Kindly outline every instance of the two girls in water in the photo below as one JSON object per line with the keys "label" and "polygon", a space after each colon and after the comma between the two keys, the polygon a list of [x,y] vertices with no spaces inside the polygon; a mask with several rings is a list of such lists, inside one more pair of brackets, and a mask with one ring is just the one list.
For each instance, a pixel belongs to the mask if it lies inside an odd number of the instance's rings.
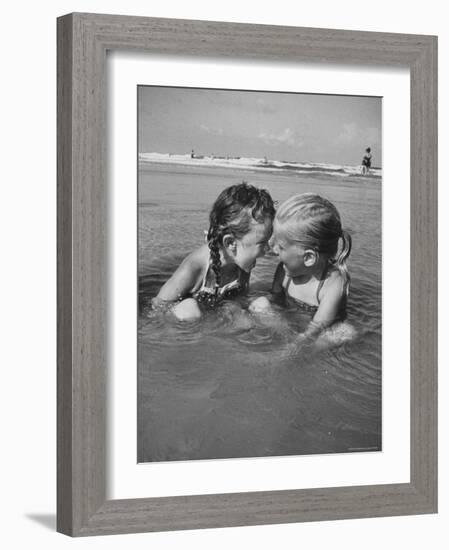
{"label": "two girls in water", "polygon": [[252,269],[269,248],[279,257],[279,263],[275,272],[270,297],[260,297],[252,302],[249,309],[253,314],[262,315],[272,312],[272,301],[281,301],[311,313],[311,321],[303,337],[315,338],[326,328],[344,318],[349,287],[349,275],[346,262],[351,250],[351,239],[349,234],[342,229],[339,213],[332,203],[318,195],[309,193],[293,196],[282,204],[276,213],[272,199],[267,191],[243,183],[226,188],[216,200],[210,213],[210,224],[206,243],[186,257],[182,263],[153,300],[153,307],[162,306],[168,302],[175,302],[172,311],[179,320],[189,320],[201,318],[202,310],[247,290]]}

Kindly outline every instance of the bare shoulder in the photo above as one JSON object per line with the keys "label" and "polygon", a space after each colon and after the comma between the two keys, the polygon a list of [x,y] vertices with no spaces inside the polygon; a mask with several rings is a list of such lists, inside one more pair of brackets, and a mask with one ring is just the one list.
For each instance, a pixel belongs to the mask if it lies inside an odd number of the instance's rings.
{"label": "bare shoulder", "polygon": [[343,294],[345,290],[345,280],[341,273],[337,268],[333,267],[328,271],[327,275],[320,292],[320,296],[322,297],[329,292],[333,294]]}
{"label": "bare shoulder", "polygon": [[166,301],[176,301],[196,290],[200,284],[203,273],[206,268],[206,262],[204,254],[204,250],[200,247],[186,256],[176,270],[160,289],[157,297],[161,300]]}
{"label": "bare shoulder", "polygon": [[207,268],[209,255],[209,251],[207,245],[202,245],[188,254],[183,260],[176,271],[181,277],[186,277],[190,280],[190,284],[195,288],[203,276]]}
{"label": "bare shoulder", "polygon": [[185,257],[180,266],[188,267],[191,269],[196,271],[201,270],[207,265],[209,254],[209,250],[208,245],[204,244],[193,251]]}

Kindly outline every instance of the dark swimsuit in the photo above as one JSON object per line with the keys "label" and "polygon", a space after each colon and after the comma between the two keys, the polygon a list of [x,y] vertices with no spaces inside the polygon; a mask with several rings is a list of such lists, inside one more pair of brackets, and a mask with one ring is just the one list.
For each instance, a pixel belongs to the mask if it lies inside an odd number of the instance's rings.
{"label": "dark swimsuit", "polygon": [[317,312],[319,305],[319,293],[324,283],[324,279],[321,279],[318,286],[316,294],[318,305],[312,305],[307,303],[292,296],[288,294],[288,289],[292,280],[289,276],[285,288],[283,286],[286,305],[292,305],[301,310],[302,311],[314,314]]}
{"label": "dark swimsuit", "polygon": [[243,272],[239,268],[239,274],[238,278],[217,288],[214,283],[215,279],[215,275],[211,269],[211,261],[209,257],[208,264],[200,289],[192,294],[192,297],[201,305],[209,309],[214,307],[219,303],[227,299],[231,299],[246,290],[247,286],[242,279]]}
{"label": "dark swimsuit", "polygon": [[[288,290],[292,280],[292,278],[288,276],[286,285],[283,289],[285,304],[288,306],[292,306],[304,312],[309,313],[313,316],[318,310],[320,302],[319,295],[325,281],[330,266],[327,266],[324,271],[318,285],[316,293],[316,297],[318,305],[309,304],[290,295],[289,296]],[[347,289],[346,291],[346,295],[341,303],[338,314],[335,320],[344,320],[346,317],[346,303]]]}
{"label": "dark swimsuit", "polygon": [[371,166],[371,156],[365,155],[362,160],[362,165],[368,168],[372,167]]}

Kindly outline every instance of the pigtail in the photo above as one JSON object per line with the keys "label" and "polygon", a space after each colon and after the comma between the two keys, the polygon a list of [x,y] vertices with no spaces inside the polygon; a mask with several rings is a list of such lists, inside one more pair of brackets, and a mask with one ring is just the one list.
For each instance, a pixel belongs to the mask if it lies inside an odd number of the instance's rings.
{"label": "pigtail", "polygon": [[223,245],[223,236],[230,235],[236,239],[240,239],[249,232],[253,221],[261,223],[268,219],[273,220],[275,213],[273,202],[268,192],[243,182],[224,189],[214,203],[209,216],[209,229],[207,233],[207,241],[210,252],[210,266],[214,273],[215,279],[215,294],[210,300],[213,306],[219,299],[219,291],[221,283],[221,266],[220,251]]}
{"label": "pigtail", "polygon": [[211,266],[215,276],[215,295],[217,298],[218,291],[221,281],[221,265],[220,254],[219,239],[220,237],[218,228],[211,216],[211,223],[208,234],[208,244],[210,251]]}
{"label": "pigtail", "polygon": [[342,240],[342,248],[335,261],[335,265],[341,274],[344,280],[345,288],[345,292],[348,292],[350,280],[350,275],[346,263],[346,261],[350,254],[352,247],[352,239],[350,234],[346,230],[342,230],[341,238]]}

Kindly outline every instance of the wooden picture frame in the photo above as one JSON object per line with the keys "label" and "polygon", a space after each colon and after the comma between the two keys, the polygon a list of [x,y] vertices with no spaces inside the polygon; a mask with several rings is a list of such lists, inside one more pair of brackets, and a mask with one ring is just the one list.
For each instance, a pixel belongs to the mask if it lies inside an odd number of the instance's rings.
{"label": "wooden picture frame", "polygon": [[[266,524],[431,513],[437,512],[437,37],[429,36],[364,32],[75,13],[58,18],[58,438],[57,531],[73,536],[78,536]],[[411,337],[410,483],[395,484],[116,500],[106,500],[106,380],[108,360],[106,332],[107,310],[107,195],[105,130],[106,114],[106,54],[107,50],[134,50],[138,52],[161,53],[284,61],[317,61],[373,65],[408,66],[411,77]]]}

